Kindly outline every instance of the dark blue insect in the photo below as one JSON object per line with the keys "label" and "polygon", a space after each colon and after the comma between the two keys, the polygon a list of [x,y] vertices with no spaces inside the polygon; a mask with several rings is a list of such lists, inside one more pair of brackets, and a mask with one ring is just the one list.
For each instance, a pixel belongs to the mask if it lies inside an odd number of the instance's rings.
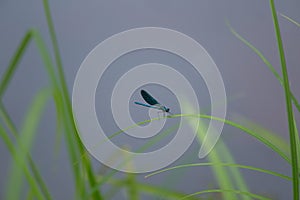
{"label": "dark blue insect", "polygon": [[138,102],[134,102],[135,104],[147,107],[156,109],[166,112],[166,113],[170,113],[170,109],[162,105],[154,98],[147,92],[145,90],[141,90],[141,94],[143,98],[148,104],[146,104]]}

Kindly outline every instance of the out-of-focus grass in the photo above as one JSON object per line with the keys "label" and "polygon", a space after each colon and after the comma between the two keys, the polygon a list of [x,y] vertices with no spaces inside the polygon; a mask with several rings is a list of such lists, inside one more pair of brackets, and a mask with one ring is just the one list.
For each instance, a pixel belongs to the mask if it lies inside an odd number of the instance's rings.
{"label": "out-of-focus grass", "polygon": [[[16,143],[12,148],[10,142],[7,138],[3,141],[6,141],[7,146],[10,146],[11,152],[14,159],[11,170],[9,180],[7,186],[7,190],[6,199],[15,200],[19,199],[21,194],[21,190],[23,181],[23,170],[24,168],[28,179],[31,184],[36,189],[33,191],[37,192],[36,184],[38,184],[28,171],[27,167],[25,167],[27,162],[27,158],[33,143],[41,117],[44,108],[51,94],[49,90],[43,90],[37,94],[32,104],[29,108],[28,114],[25,116],[24,123],[21,129],[20,134],[16,141]],[[39,192],[36,194],[39,194],[38,198],[43,200],[41,193]],[[8,136],[4,132],[3,137],[4,138]]]}

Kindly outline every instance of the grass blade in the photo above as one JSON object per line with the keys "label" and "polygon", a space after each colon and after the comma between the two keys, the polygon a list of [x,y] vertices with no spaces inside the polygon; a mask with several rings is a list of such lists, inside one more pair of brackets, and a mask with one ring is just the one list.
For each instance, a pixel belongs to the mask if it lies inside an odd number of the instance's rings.
{"label": "grass blade", "polygon": [[[34,179],[30,173],[30,171],[27,166],[28,165],[24,165],[24,168],[23,168],[25,176],[28,182],[30,187],[37,198],[38,199],[43,199],[43,194],[40,192],[37,181],[35,180]],[[8,135],[7,135],[5,130],[0,123],[0,135],[2,138],[4,143],[7,147],[7,148],[11,154],[15,162],[18,162],[18,158],[16,157],[15,152],[16,150],[13,143]]]}
{"label": "grass blade", "polygon": [[278,48],[281,64],[284,84],[285,97],[286,101],[286,107],[288,120],[290,139],[291,156],[292,160],[292,164],[293,184],[293,192],[294,200],[299,200],[299,182],[298,161],[297,142],[299,136],[297,134],[296,136],[294,121],[294,117],[291,98],[291,97],[288,74],[286,64],[283,46],[281,38],[281,35],[277,17],[277,13],[275,7],[274,1],[270,0],[270,6],[273,19],[274,27],[276,35],[277,42]]}
{"label": "grass blade", "polygon": [[232,190],[216,189],[212,189],[210,190],[206,190],[194,193],[186,196],[180,199],[181,200],[186,199],[190,197],[203,194],[212,193],[228,193],[244,195],[248,197],[250,197],[261,200],[270,200],[270,199],[265,197],[248,192],[241,191],[237,190]]}
{"label": "grass blade", "polygon": [[[44,10],[47,22],[52,43],[54,50],[55,59],[57,67],[60,84],[62,88],[62,92],[64,103],[66,110],[66,122],[69,126],[67,134],[75,134],[72,140],[68,140],[69,143],[75,143],[73,144],[69,144],[70,148],[69,148],[72,152],[76,152],[74,148],[77,148],[80,152],[81,156],[85,151],[82,145],[77,132],[73,117],[71,102],[69,94],[66,83],[60,55],[59,50],[58,44],[52,19],[49,5],[48,0],[43,0]],[[89,176],[88,176],[90,187],[93,187],[96,182],[93,174],[93,170],[91,167],[89,158],[86,158],[82,164],[84,169],[88,169]],[[77,171],[76,176],[77,176],[76,180],[79,181],[78,186],[79,187],[84,184],[80,179],[80,171]],[[94,197],[97,199],[103,199],[99,190],[98,190],[94,192]],[[76,159],[74,154],[72,163],[74,163]],[[80,192],[84,187],[78,188]],[[82,192],[85,193],[85,191]]]}
{"label": "grass blade", "polygon": [[4,93],[7,88],[10,81],[25,51],[32,37],[32,35],[31,31],[28,31],[23,38],[14,55],[10,62],[8,67],[6,71],[4,73],[1,79],[0,84],[0,99],[2,102],[2,97]]}
{"label": "grass blade", "polygon": [[280,13],[281,16],[283,17],[297,26],[300,27],[300,23],[299,23],[296,21],[285,15]]}
{"label": "grass blade", "polygon": [[[49,192],[45,183],[41,175],[32,158],[29,154],[28,157],[29,166],[32,172],[36,182],[38,183],[38,186],[40,186],[41,190],[42,191],[45,198],[45,199],[49,200],[52,199],[51,196],[50,192]],[[8,128],[15,138],[17,138],[19,134],[15,126],[10,117],[6,111],[5,107],[0,102],[0,115],[3,120]],[[28,174],[27,178],[30,175],[29,170],[28,169]],[[11,150],[11,154],[12,152],[14,150]],[[13,148],[14,147],[10,148],[13,149]]]}
{"label": "grass blade", "polygon": [[167,168],[160,170],[150,174],[146,175],[145,178],[148,178],[155,175],[172,170],[183,168],[201,166],[211,166],[215,165],[227,167],[232,168],[237,168],[246,169],[272,175],[290,181],[292,180],[292,178],[288,176],[275,172],[274,172],[270,170],[266,170],[264,169],[251,166],[243,165],[232,163],[195,163],[191,164],[179,165],[178,166]]}
{"label": "grass blade", "polygon": [[[236,37],[247,46],[255,53],[259,56],[259,57],[265,64],[268,68],[273,74],[279,82],[283,88],[284,86],[284,82],[282,78],[279,74],[275,69],[273,66],[263,54],[249,42],[234,30],[228,22],[227,25],[232,33]],[[298,111],[299,113],[300,111],[300,105],[298,101],[292,92],[291,90],[290,93],[292,100]]]}

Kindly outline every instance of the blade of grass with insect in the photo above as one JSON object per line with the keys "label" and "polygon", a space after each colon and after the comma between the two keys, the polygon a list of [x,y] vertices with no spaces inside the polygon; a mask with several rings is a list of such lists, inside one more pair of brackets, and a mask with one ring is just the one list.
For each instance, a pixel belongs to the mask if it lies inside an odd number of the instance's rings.
{"label": "blade of grass with insect", "polygon": [[[248,191],[248,187],[240,172],[237,168],[229,168],[228,171],[232,174],[232,178],[235,183],[236,187],[240,190],[244,191]],[[225,143],[221,140],[219,140],[218,143],[218,148],[214,149],[217,151],[217,154],[222,154],[222,161],[225,162],[233,163],[235,162],[234,159]],[[165,184],[170,185],[176,183],[175,179],[176,180],[180,179],[180,177],[182,177],[184,173],[182,171],[181,173],[177,173],[175,177],[174,174],[170,175],[170,179],[169,177],[164,180]],[[243,196],[242,199],[248,200],[249,198],[250,197]],[[189,159],[186,159],[182,162],[187,163]]]}
{"label": "blade of grass with insect", "polygon": [[[178,115],[174,115],[171,117],[194,117],[198,118],[200,117],[204,119],[210,119],[220,121],[225,123],[226,124],[234,127],[241,130],[246,133],[255,138],[259,141],[261,142],[267,147],[271,149],[275,152],[285,160],[289,163],[291,163],[291,162],[288,156],[279,148],[270,142],[266,139],[262,137],[259,133],[254,132],[254,131],[247,128],[241,125],[236,123],[229,120],[226,120],[219,118],[207,115],[203,115],[185,114],[180,114]],[[98,182],[98,184],[102,184],[109,180],[116,172],[117,171],[114,171],[100,178],[100,182]],[[145,120],[147,121],[139,122],[139,124],[148,123],[149,121],[150,120]],[[117,134],[113,134],[113,136],[115,136],[119,134],[121,133],[121,131]],[[153,118],[155,119],[150,119],[153,120],[158,120],[158,118]],[[219,162],[215,162],[214,160],[214,163],[221,163]],[[132,128],[134,128],[134,126],[129,127]]]}
{"label": "blade of grass with insect", "polygon": [[272,15],[274,25],[274,29],[276,34],[276,38],[278,47],[279,54],[282,70],[284,85],[285,98],[286,104],[287,116],[289,128],[290,141],[291,155],[292,163],[293,185],[293,196],[294,200],[299,200],[299,170],[298,163],[297,140],[298,135],[296,135],[294,121],[294,117],[292,105],[291,94],[290,90],[288,74],[287,69],[285,58],[284,50],[282,42],[279,24],[278,25],[277,13],[274,2],[273,0],[270,0],[270,7]]}
{"label": "blade of grass with insect", "polygon": [[44,109],[46,105],[46,103],[49,99],[52,91],[48,89],[44,89],[38,93],[34,99],[26,116],[21,130],[20,135],[17,139],[17,144],[14,152],[16,160],[14,160],[12,166],[8,182],[7,187],[6,199],[15,200],[19,199],[19,195],[21,194],[21,189],[23,181],[22,179],[23,175],[23,170],[26,165],[27,157],[29,153],[33,143],[34,138],[37,132],[36,131]]}

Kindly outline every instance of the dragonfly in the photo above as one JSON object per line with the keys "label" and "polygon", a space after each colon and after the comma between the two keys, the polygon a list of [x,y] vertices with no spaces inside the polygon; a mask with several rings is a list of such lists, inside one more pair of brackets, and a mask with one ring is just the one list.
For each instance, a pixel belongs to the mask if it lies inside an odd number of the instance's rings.
{"label": "dragonfly", "polygon": [[141,90],[141,95],[143,98],[148,104],[146,104],[138,102],[134,102],[135,104],[150,108],[152,108],[163,111],[163,112],[173,114],[170,112],[170,108],[166,108],[168,107],[162,105],[153,97],[147,92],[145,90]]}

